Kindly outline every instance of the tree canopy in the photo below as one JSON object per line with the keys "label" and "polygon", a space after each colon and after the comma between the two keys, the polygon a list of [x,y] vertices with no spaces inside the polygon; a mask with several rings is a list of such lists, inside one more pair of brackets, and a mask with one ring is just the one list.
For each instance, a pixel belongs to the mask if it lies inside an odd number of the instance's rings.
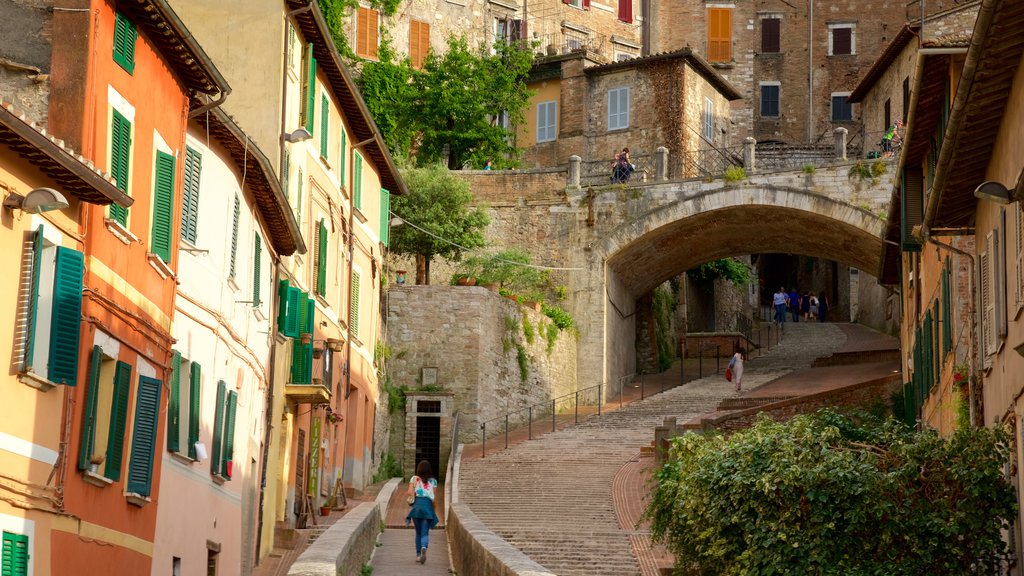
{"label": "tree canopy", "polygon": [[891,419],[884,421],[868,415],[850,416],[827,410],[779,423],[763,417],[749,429],[730,436],[689,434],[671,440],[670,461],[657,474],[657,485],[647,510],[655,540],[666,543],[676,558],[676,574],[693,575],[786,574],[847,575],[993,574],[1007,559],[1007,548],[1001,537],[1016,514],[1015,492],[1003,474],[1009,458],[1006,434],[1000,430],[965,428],[946,440],[930,430],[915,431]]}
{"label": "tree canopy", "polygon": [[417,264],[416,284],[429,284],[430,263],[436,256],[451,261],[458,261],[465,251],[485,246],[484,231],[489,223],[489,218],[481,208],[471,206],[472,198],[468,182],[452,174],[439,164],[430,167],[408,169],[402,173],[410,192],[407,196],[396,196],[392,198],[391,210],[409,224],[396,227],[391,231],[390,246],[392,253],[415,256]]}

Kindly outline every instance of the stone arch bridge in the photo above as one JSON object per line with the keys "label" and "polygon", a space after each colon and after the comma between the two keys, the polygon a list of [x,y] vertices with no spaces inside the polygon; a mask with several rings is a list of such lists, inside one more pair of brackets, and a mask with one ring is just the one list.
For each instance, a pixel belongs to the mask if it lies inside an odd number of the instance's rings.
{"label": "stone arch bridge", "polygon": [[844,162],[814,169],[758,173],[736,182],[698,179],[652,181],[594,187],[574,186],[571,168],[463,173],[470,182],[477,201],[487,206],[492,220],[488,235],[495,244],[528,250],[536,263],[568,269],[556,273],[557,283],[566,285],[570,295],[565,304],[574,317],[580,330],[578,380],[580,388],[602,382],[614,386],[620,376],[635,371],[636,301],[659,284],[697,265],[724,257],[771,252],[789,253],[835,260],[875,275],[879,267],[895,169],[889,162],[879,177],[860,177],[852,168],[857,162]]}

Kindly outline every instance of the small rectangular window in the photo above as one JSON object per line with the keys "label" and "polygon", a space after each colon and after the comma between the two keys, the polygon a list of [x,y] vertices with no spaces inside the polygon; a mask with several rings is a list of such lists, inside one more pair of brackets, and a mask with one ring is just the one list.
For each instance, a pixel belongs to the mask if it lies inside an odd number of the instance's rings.
{"label": "small rectangular window", "polygon": [[115,23],[113,47],[113,60],[128,73],[133,75],[134,65],[134,58],[137,39],[137,31],[133,23],[129,20],[122,13],[117,12],[115,18]]}
{"label": "small rectangular window", "polygon": [[325,93],[321,93],[321,112],[320,135],[320,157],[326,162],[328,157],[330,110],[329,99]]}
{"label": "small rectangular window", "polygon": [[556,117],[557,105],[557,101],[539,102],[537,109],[537,121],[536,140],[538,143],[552,141],[556,139],[557,122]]}
{"label": "small rectangular window", "polygon": [[155,183],[153,201],[153,215],[151,235],[151,251],[166,263],[170,265],[172,246],[173,232],[175,161],[175,156],[157,150],[155,166]]}
{"label": "small rectangular window", "polygon": [[850,55],[855,54],[855,38],[853,25],[848,24],[842,25],[829,26],[829,49],[830,47],[829,55]]}
{"label": "small rectangular window", "polygon": [[705,97],[704,101],[703,126],[703,134],[706,139],[713,142],[714,138],[714,106],[711,99]]}
{"label": "small rectangular window", "polygon": [[633,9],[632,0],[619,0],[617,15],[619,20],[626,23],[633,23]]}
{"label": "small rectangular window", "polygon": [[626,87],[608,90],[608,130],[624,129],[629,127],[630,103],[630,89]]}
{"label": "small rectangular window", "polygon": [[350,300],[349,321],[349,328],[351,337],[358,338],[360,322],[360,289],[361,277],[358,272],[352,271]]}
{"label": "small rectangular window", "polygon": [[780,53],[780,41],[781,19],[774,17],[761,19],[761,53]]}
{"label": "small rectangular window", "polygon": [[780,117],[780,86],[777,84],[761,84],[760,111],[762,117]]}
{"label": "small rectangular window", "polygon": [[844,122],[853,120],[852,105],[848,100],[849,96],[848,94],[833,94],[831,99],[832,105],[832,122]]}

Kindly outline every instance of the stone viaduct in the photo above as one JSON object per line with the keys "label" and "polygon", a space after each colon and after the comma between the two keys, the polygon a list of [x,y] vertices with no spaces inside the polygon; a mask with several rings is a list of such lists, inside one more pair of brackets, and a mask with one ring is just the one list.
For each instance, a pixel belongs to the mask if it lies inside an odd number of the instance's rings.
{"label": "stone viaduct", "polygon": [[[875,177],[859,175],[855,161],[833,163],[813,169],[755,173],[739,181],[654,178],[622,185],[580,187],[574,158],[568,168],[462,173],[470,182],[478,203],[487,205],[492,222],[487,234],[495,244],[529,250],[535,263],[563,269],[553,273],[557,283],[567,286],[569,296],[563,305],[573,314],[579,328],[577,384],[580,388],[603,382],[615,388],[620,376],[635,371],[635,320],[638,299],[663,282],[702,263],[729,256],[775,252],[805,255],[838,261],[874,275],[879,268],[884,227],[893,184],[891,163],[878,164],[885,172]],[[873,160],[859,166],[871,168]]]}

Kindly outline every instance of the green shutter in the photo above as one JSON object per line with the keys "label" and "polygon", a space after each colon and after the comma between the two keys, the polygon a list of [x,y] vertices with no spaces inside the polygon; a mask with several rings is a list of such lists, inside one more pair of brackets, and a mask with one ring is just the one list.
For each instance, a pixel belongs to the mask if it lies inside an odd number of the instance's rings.
{"label": "green shutter", "polygon": [[224,406],[226,387],[225,381],[218,381],[216,400],[211,461],[211,473],[216,475],[221,473],[221,453],[222,432],[224,417]]}
{"label": "green shutter", "polygon": [[151,243],[151,250],[165,262],[169,264],[171,259],[172,239],[174,184],[175,158],[171,155],[158,150],[156,155],[153,224]]}
{"label": "green shutter", "polygon": [[316,59],[313,55],[313,44],[308,44],[308,62],[306,68],[307,75],[306,77],[307,89],[305,94],[306,98],[307,113],[305,119],[305,126],[309,133],[313,135],[316,80]]}
{"label": "green shutter", "polygon": [[322,218],[318,225],[318,237],[316,259],[316,269],[317,273],[316,284],[316,293],[322,296],[326,293],[326,285],[327,256],[328,240],[328,232],[324,221]]}
{"label": "green shutter", "polygon": [[28,550],[28,537],[25,535],[11,533],[4,531],[2,543],[2,562],[0,562],[0,573],[3,576],[27,576],[29,555]]}
{"label": "green shutter", "polygon": [[914,426],[916,423],[916,407],[914,401],[914,390],[912,382],[907,382],[903,385],[904,403],[904,423],[909,426]]}
{"label": "green shutter", "polygon": [[[131,144],[131,123],[122,115],[114,109],[111,130],[111,163],[110,170],[115,179],[117,188],[123,192],[128,193]],[[128,208],[111,203],[109,216],[123,226],[127,226],[128,214]]]}
{"label": "green shutter", "polygon": [[362,157],[358,152],[354,156],[354,172],[353,176],[354,180],[353,185],[353,197],[354,207],[358,210],[362,210],[362,181],[363,161]]}
{"label": "green shutter", "polygon": [[942,305],[943,315],[942,319],[943,327],[943,345],[944,355],[952,350],[952,329],[951,290],[952,278],[951,261],[948,257],[946,261],[946,266],[942,276],[942,297],[943,301]]}
{"label": "green shutter", "polygon": [[32,262],[30,296],[30,306],[26,338],[24,360],[26,371],[33,371],[35,338],[38,314],[38,308],[40,284],[41,260],[44,247],[44,228],[41,223],[33,234],[32,245]]}
{"label": "green shutter", "polygon": [[347,162],[347,133],[345,127],[344,120],[340,124],[340,134],[341,132],[339,159],[339,177],[342,188],[345,188],[346,182],[345,183]]}
{"label": "green shutter", "polygon": [[921,252],[921,242],[911,234],[914,227],[923,224],[923,189],[922,172],[920,167],[906,167],[903,172],[901,183],[901,245],[903,251]]}
{"label": "green shutter", "polygon": [[90,459],[93,453],[95,445],[95,423],[97,408],[97,403],[102,364],[102,349],[98,346],[93,346],[90,362],[90,376],[87,389],[85,393],[85,404],[82,416],[82,431],[79,450],[78,467],[82,471],[90,466]]}
{"label": "green shutter", "polygon": [[389,245],[390,211],[390,192],[385,189],[381,189],[380,198],[381,207],[380,208],[380,240],[382,245],[386,247]]}
{"label": "green shutter", "polygon": [[[310,67],[312,60],[312,56],[313,44],[308,44],[303,47],[301,66],[301,91],[299,124],[307,129],[312,135],[312,124],[311,120],[313,112],[311,104],[311,98],[312,92],[315,87],[315,81],[312,86],[309,81],[311,76],[310,71]],[[315,70],[313,76],[315,79]]]}
{"label": "green shutter", "polygon": [[57,250],[54,277],[53,300],[50,329],[48,372],[47,378],[52,382],[72,386],[76,386],[79,355],[79,335],[81,320],[83,278],[84,272],[84,256],[81,252],[58,245]]}
{"label": "green shutter", "polygon": [[199,439],[200,415],[201,383],[201,365],[192,361],[190,369],[189,414],[188,456],[193,459],[197,459],[196,449],[195,445]]}
{"label": "green shutter", "polygon": [[127,491],[148,497],[151,492],[153,465],[156,443],[159,408],[162,384],[160,380],[140,375],[135,412],[135,421],[132,436],[132,443],[127,482]]}
{"label": "green shutter", "polygon": [[186,147],[184,174],[181,231],[181,237],[186,241],[194,244],[197,239],[197,229],[200,185],[202,165],[202,155],[191,147]]}
{"label": "green shutter", "polygon": [[301,166],[298,170],[298,180],[296,206],[296,220],[300,227],[302,222],[302,203],[304,192],[304,176]]}
{"label": "green shutter", "polygon": [[180,452],[180,409],[181,367],[182,360],[180,352],[174,351],[172,356],[171,371],[169,382],[169,398],[167,422],[167,450],[174,452]]}
{"label": "green shutter", "polygon": [[254,250],[253,273],[253,288],[252,307],[259,307],[261,303],[261,296],[260,292],[261,282],[261,269],[262,251],[261,238],[257,232],[254,236]]}
{"label": "green shutter", "polygon": [[287,325],[289,297],[290,292],[289,287],[289,282],[286,278],[279,281],[278,296],[278,314],[277,323],[278,331],[286,334],[288,330]]}
{"label": "green shutter", "polygon": [[281,179],[286,198],[290,204],[289,184],[290,162],[290,153],[286,150],[284,153],[283,165]]}
{"label": "green shutter", "polygon": [[361,278],[358,272],[353,271],[352,274],[351,286],[349,319],[349,330],[352,337],[358,338],[359,331],[360,291],[360,284]]}
{"label": "green shutter", "polygon": [[[312,341],[308,344],[303,344],[301,340],[297,338],[293,342],[292,373],[292,382],[299,384],[309,384],[311,380],[311,357]],[[299,297],[295,305],[295,318],[300,330],[304,333],[312,334],[312,318],[313,310],[311,305],[313,301],[306,294],[299,292]]]}
{"label": "green shutter", "polygon": [[126,71],[131,75],[134,70],[134,63],[135,47],[137,39],[137,31],[133,23],[126,18],[122,13],[116,12],[113,47],[113,60],[121,66]]}
{"label": "green shutter", "polygon": [[235,423],[237,402],[237,393],[234,391],[230,391],[227,396],[227,401],[225,419],[221,469],[221,475],[226,478],[230,478],[231,474],[228,469],[229,463],[233,461],[233,450]]}
{"label": "green shutter", "polygon": [[303,297],[303,292],[296,287],[289,287],[288,304],[288,315],[286,321],[286,328],[285,335],[294,338],[299,338],[303,324],[301,323],[302,306],[304,302]]}
{"label": "green shutter", "polygon": [[232,233],[230,249],[229,276],[231,278],[235,278],[237,246],[239,226],[240,210],[240,200],[236,193],[234,198],[233,211],[233,216]]}
{"label": "green shutter", "polygon": [[320,157],[326,160],[328,156],[329,115],[329,101],[327,95],[322,93],[321,104],[321,115],[320,138]]}
{"label": "green shutter", "polygon": [[109,427],[104,476],[115,481],[120,480],[124,441],[130,393],[132,368],[129,364],[118,361],[115,372],[114,387],[111,410],[111,418]]}

